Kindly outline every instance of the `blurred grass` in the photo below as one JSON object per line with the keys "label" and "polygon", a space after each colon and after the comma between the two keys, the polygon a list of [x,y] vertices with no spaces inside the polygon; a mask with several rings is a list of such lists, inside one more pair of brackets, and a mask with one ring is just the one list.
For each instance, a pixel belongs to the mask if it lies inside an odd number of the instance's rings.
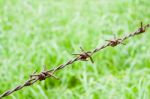
{"label": "blurred grass", "polygon": [[[36,69],[41,70],[43,65],[47,65],[47,68],[51,68],[65,62],[72,57],[71,54],[79,51],[79,46],[83,46],[87,50],[92,49],[101,44],[107,39],[113,38],[113,33],[120,37],[129,33],[135,30],[139,27],[139,23],[142,21],[146,24],[150,22],[150,12],[149,7],[150,3],[149,0],[98,0],[42,0],[0,0],[0,93],[12,88],[24,82],[32,72],[36,70]],[[5,99],[79,99],[77,98],[84,99],[150,99],[150,48],[150,44],[149,40],[150,36],[150,29],[144,34],[133,38],[126,41],[126,46],[120,46],[113,48],[108,48],[98,53],[93,57],[96,63],[92,64],[89,62],[78,62],[57,73],[57,75],[60,79],[60,81],[51,78],[37,83],[31,87],[24,88],[23,90],[16,92]]]}

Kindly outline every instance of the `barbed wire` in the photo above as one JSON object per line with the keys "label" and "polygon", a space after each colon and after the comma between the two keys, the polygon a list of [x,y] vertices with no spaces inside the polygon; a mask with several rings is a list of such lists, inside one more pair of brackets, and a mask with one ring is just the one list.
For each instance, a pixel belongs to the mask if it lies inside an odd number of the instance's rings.
{"label": "barbed wire", "polygon": [[113,40],[105,40],[108,42],[103,45],[97,48],[96,48],[92,51],[86,51],[81,47],[80,46],[81,52],[82,53],[77,54],[72,54],[77,56],[76,57],[68,61],[64,64],[59,65],[59,66],[54,68],[50,70],[46,70],[46,66],[44,69],[44,70],[37,74],[36,73],[37,71],[34,72],[30,75],[28,80],[23,84],[18,86],[11,90],[9,90],[0,95],[0,99],[4,97],[8,96],[16,91],[20,90],[25,87],[27,86],[31,86],[32,85],[36,82],[38,81],[42,81],[46,79],[47,78],[52,77],[56,79],[60,79],[54,75],[55,72],[62,69],[67,66],[74,63],[74,62],[79,61],[88,61],[89,58],[93,64],[94,62],[92,56],[92,55],[101,50],[109,46],[114,47],[120,44],[125,44],[122,42],[129,38],[134,36],[137,35],[144,33],[147,29],[148,28],[150,27],[150,24],[148,24],[144,26],[143,25],[141,21],[140,29],[139,27],[135,32],[134,32],[128,35],[123,37],[124,38],[120,38],[116,39],[116,38]]}

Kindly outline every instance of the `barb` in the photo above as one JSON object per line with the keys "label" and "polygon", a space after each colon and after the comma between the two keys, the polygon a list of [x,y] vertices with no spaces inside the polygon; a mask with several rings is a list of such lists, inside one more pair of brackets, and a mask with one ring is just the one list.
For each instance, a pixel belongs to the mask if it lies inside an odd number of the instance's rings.
{"label": "barb", "polygon": [[89,58],[93,64],[94,62],[92,56],[95,53],[109,46],[114,47],[120,44],[125,44],[122,42],[128,38],[132,37],[136,35],[144,33],[147,29],[148,28],[150,27],[150,24],[148,24],[144,26],[143,25],[142,21],[139,29],[138,27],[138,30],[126,36],[121,39],[120,38],[118,39],[115,38],[114,40],[106,40],[109,41],[105,44],[97,48],[96,48],[92,51],[84,51],[84,50],[81,46],[80,48],[82,52],[83,53],[78,54],[74,54],[72,55],[77,55],[77,57],[73,59],[70,60],[64,64],[60,65],[57,67],[50,70],[46,70],[46,66],[44,69],[44,70],[37,74],[34,74],[38,71],[33,72],[30,76],[28,80],[23,84],[18,86],[11,90],[9,90],[0,95],[0,99],[4,97],[8,96],[14,92],[20,90],[25,87],[27,86],[31,86],[32,85],[36,82],[38,81],[42,81],[46,79],[47,78],[52,77],[56,79],[59,79],[53,74],[57,71],[64,68],[65,67],[71,64],[72,64],[77,61],[88,61],[87,59]]}
{"label": "barb", "polygon": [[88,61],[87,58],[90,58],[91,62],[94,63],[93,59],[90,54],[92,53],[89,51],[85,52],[87,51],[83,51],[85,50],[81,47],[80,48],[82,52],[83,53],[77,54],[72,54],[74,55],[78,55],[79,59],[83,61]]}

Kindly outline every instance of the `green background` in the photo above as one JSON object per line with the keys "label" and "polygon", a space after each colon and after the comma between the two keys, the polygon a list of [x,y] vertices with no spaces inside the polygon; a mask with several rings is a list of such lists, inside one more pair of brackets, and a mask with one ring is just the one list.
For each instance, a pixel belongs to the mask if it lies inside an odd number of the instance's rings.
{"label": "green background", "polygon": [[[114,34],[118,37],[122,37],[138,29],[141,21],[145,24],[150,23],[150,4],[149,0],[0,0],[0,94],[9,89],[11,89],[27,80],[30,74],[36,70],[42,70],[44,64],[49,69],[59,65],[59,64],[64,63],[71,58],[73,58],[72,53],[79,53],[80,51],[79,47],[81,46],[86,50],[91,50],[103,44],[108,39],[113,39]],[[60,80],[56,80],[51,78],[41,82],[38,82],[32,86],[20,90],[5,98],[6,99],[80,99],[150,99],[150,29],[146,33],[129,39],[125,41],[126,45],[120,45],[114,48],[109,47],[97,53],[93,56],[94,64],[89,61],[85,62],[77,62],[56,73],[56,76],[60,78]]]}

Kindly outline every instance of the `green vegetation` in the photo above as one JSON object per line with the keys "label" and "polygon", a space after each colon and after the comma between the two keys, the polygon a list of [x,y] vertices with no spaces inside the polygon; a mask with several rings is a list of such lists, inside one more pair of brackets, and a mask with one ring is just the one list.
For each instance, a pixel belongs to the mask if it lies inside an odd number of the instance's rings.
{"label": "green vegetation", "polygon": [[[49,69],[64,62],[73,57],[70,53],[77,53],[80,51],[79,47],[81,46],[86,50],[90,50],[104,43],[106,39],[112,39],[114,33],[117,37],[121,37],[136,30],[139,26],[141,21],[146,24],[150,22],[150,12],[149,7],[150,3],[149,0],[0,0],[0,94],[9,89],[11,89],[27,80],[30,74],[32,73],[37,69],[38,71],[42,70],[44,64]],[[93,56],[95,62],[93,65],[90,61],[86,62],[78,62],[56,73],[60,80],[56,80],[52,78],[37,83],[32,86],[23,89],[14,93],[5,99],[80,99],[150,99],[150,40],[149,42],[150,34],[150,29],[146,33],[127,40],[125,46],[121,45],[114,48],[110,47],[99,52]]]}

